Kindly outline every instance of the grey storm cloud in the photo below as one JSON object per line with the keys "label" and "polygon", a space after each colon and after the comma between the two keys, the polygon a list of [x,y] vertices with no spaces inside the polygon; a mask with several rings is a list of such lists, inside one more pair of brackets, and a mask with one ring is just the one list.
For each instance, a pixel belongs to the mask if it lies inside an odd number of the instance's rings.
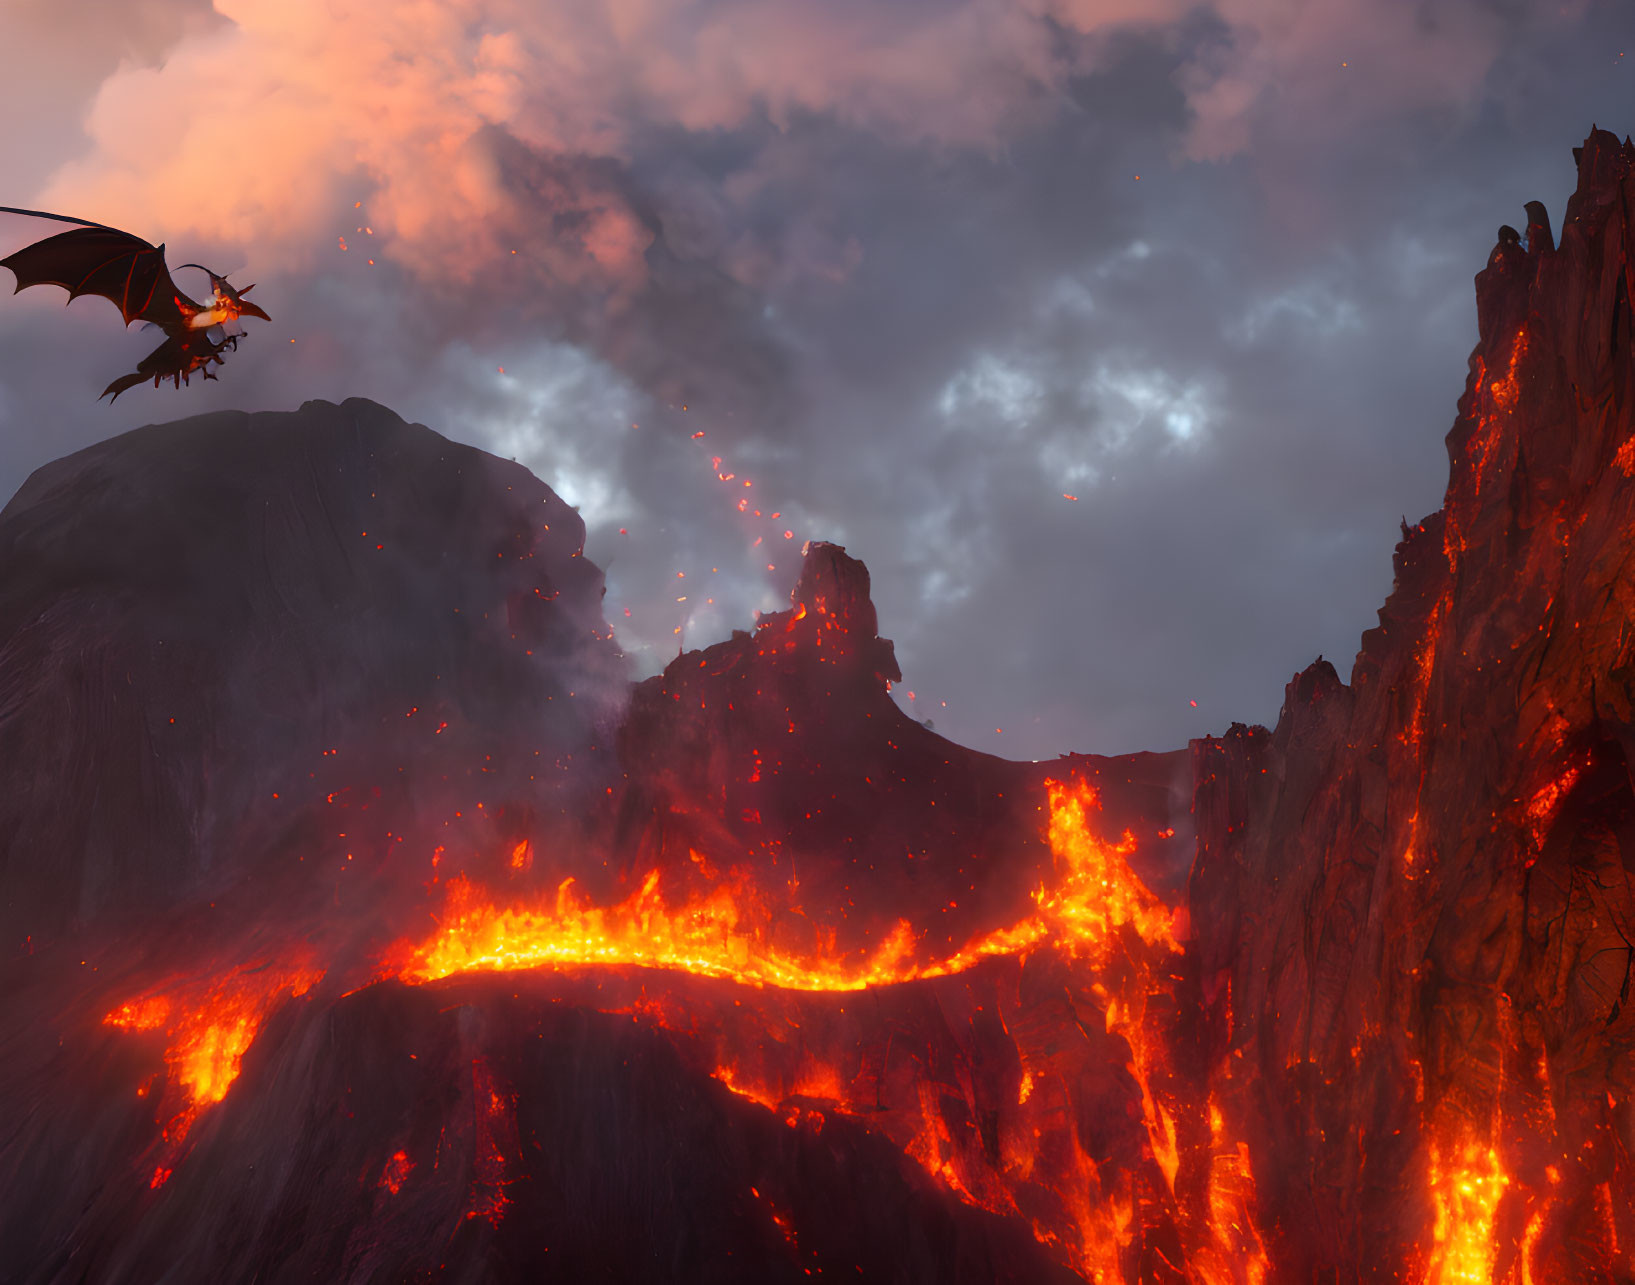
{"label": "grey storm cloud", "polygon": [[[706,3],[216,3],[151,2],[102,10],[89,37],[65,7],[27,4],[0,103],[16,122],[31,102],[52,105],[49,127],[0,133],[0,166],[24,187],[0,198],[116,223],[249,281],[276,321],[253,331],[218,383],[94,404],[95,391],[147,351],[104,308],[33,290],[0,306],[0,490],[50,458],[135,424],[221,407],[272,408],[359,395],[530,466],[588,519],[588,555],[609,569],[609,617],[641,673],[782,603],[806,539],[836,539],[870,564],[883,632],[897,639],[905,706],[958,740],[1013,757],[1168,748],[1236,720],[1272,719],[1287,677],[1322,651],[1344,672],[1387,589],[1396,528],[1439,504],[1447,430],[1475,334],[1471,277],[1528,198],[1559,208],[1573,181],[1569,150],[1592,124],[1629,130],[1635,15],[1622,4],[1578,4],[1072,0]],[[0,251],[50,230],[6,217]]]}

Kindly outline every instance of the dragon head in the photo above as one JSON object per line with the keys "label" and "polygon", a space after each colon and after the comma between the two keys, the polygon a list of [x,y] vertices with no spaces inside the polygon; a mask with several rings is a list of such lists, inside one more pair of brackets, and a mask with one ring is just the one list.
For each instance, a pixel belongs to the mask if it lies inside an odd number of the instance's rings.
{"label": "dragon head", "polygon": [[242,297],[255,287],[253,283],[240,289],[235,288],[228,279],[199,264],[185,264],[184,267],[196,267],[206,272],[212,284],[212,299],[190,324],[195,328],[205,325],[231,323],[244,315],[270,321],[270,317],[258,306]]}
{"label": "dragon head", "polygon": [[254,283],[236,290],[226,278],[210,272],[214,296],[213,302],[215,307],[228,315],[225,319],[235,319],[242,316],[248,316],[270,321],[270,317],[257,305],[242,298],[254,288]]}

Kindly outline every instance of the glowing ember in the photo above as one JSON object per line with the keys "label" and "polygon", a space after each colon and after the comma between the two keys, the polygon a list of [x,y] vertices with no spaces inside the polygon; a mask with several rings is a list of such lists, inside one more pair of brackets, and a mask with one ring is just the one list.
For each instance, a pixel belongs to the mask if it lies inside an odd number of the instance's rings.
{"label": "glowing ember", "polygon": [[737,1071],[731,1067],[719,1067],[713,1073],[713,1077],[734,1093],[755,1102],[771,1110],[776,1110],[781,1104],[781,1098],[760,1087],[741,1082]]}
{"label": "glowing ember", "polygon": [[1546,835],[1558,809],[1582,773],[1581,765],[1568,765],[1555,779],[1547,782],[1536,791],[1525,807],[1525,814],[1533,839],[1535,849],[1542,848]]}
{"label": "glowing ember", "polygon": [[1514,409],[1519,393],[1519,365],[1526,357],[1529,347],[1529,335],[1524,327],[1516,332],[1512,344],[1505,374],[1491,383],[1489,390],[1494,405],[1499,409],[1507,412]]}
{"label": "glowing ember", "polygon": [[520,1143],[514,1113],[514,1097],[505,1091],[492,1071],[482,1059],[476,1059],[472,1066],[472,1090],[476,1129],[476,1149],[472,1182],[465,1219],[483,1218],[497,1227],[511,1203],[505,1189],[514,1180],[507,1176],[508,1165],[513,1164],[520,1154]]}
{"label": "glowing ember", "polygon": [[155,1029],[165,1024],[170,1012],[170,1001],[163,996],[151,996],[142,1000],[129,1002],[120,1006],[104,1019],[105,1024],[123,1029],[142,1031]]}
{"label": "glowing ember", "polygon": [[394,1195],[398,1193],[415,1166],[404,1151],[399,1150],[390,1157],[385,1166],[378,1185]]}

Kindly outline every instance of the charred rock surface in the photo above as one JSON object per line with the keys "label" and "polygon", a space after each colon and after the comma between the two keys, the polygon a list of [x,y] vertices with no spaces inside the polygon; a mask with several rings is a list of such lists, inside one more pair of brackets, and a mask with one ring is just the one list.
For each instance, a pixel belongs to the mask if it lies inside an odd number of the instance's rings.
{"label": "charred rock surface", "polygon": [[1393,592],[1358,655],[1349,687],[1321,662],[1291,682],[1278,725],[1193,744],[1199,848],[1190,894],[1204,1026],[1209,1030],[1213,1083],[1245,1125],[1276,1280],[1629,1280],[1635,1218],[1631,962],[1635,957],[1635,804],[1627,758],[1635,739],[1635,406],[1630,296],[1635,279],[1635,149],[1598,130],[1579,152],[1579,180],[1555,246],[1544,213],[1529,206],[1528,248],[1504,236],[1476,283],[1481,336],[1448,445],[1452,470],[1444,509],[1403,533]]}
{"label": "charred rock surface", "polygon": [[0,514],[0,764],[0,938],[9,954],[118,918],[250,896],[243,915],[217,915],[231,934],[277,910],[307,915],[311,899],[375,899],[403,835],[435,829],[479,800],[518,831],[567,814],[559,762],[589,755],[623,672],[601,610],[601,573],[580,556],[585,531],[579,517],[527,471],[403,421],[385,408],[356,398],[340,406],[311,401],[294,413],[220,413],[131,432],[39,469]]}
{"label": "charred rock surface", "polygon": [[[468,981],[434,990],[383,983],[343,999],[295,1000],[262,1034],[233,1094],[198,1132],[187,1161],[156,1185],[105,1183],[67,1215],[42,1188],[14,1192],[13,1222],[38,1228],[75,1224],[67,1244],[10,1259],[12,1280],[269,1281],[648,1281],[795,1282],[812,1276],[949,1283],[1072,1281],[1022,1226],[951,1201],[919,1166],[858,1120],[815,1102],[794,1106],[787,1122],[686,1065],[669,1040],[646,1024],[564,1004],[525,978],[518,987]],[[138,1133],[140,1113],[129,1099],[127,1129]]]}

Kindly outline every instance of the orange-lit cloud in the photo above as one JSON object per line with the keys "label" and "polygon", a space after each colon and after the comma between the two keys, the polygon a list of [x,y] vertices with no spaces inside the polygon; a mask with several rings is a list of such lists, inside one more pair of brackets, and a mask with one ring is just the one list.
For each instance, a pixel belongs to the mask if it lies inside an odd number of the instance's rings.
{"label": "orange-lit cloud", "polygon": [[[90,149],[61,166],[34,200],[173,239],[256,246],[258,264],[305,269],[334,251],[355,200],[364,200],[373,251],[426,277],[464,281],[515,248],[555,281],[621,298],[642,280],[654,229],[608,176],[568,162],[519,192],[501,158],[502,141],[546,158],[626,160],[643,128],[730,129],[760,117],[780,126],[800,113],[823,113],[894,140],[992,149],[1063,108],[1070,78],[1095,62],[1098,37],[1129,26],[1162,33],[1198,10],[1185,0],[948,0],[944,3],[663,0],[215,0],[222,22],[180,26],[162,63],[123,65],[100,86],[85,123]],[[1359,1],[1215,0],[1216,34],[1180,52],[1180,80],[1194,114],[1183,151],[1198,160],[1225,157],[1249,145],[1259,116],[1281,110],[1340,126],[1373,113],[1462,104],[1476,92],[1503,33],[1491,7],[1469,0],[1438,7],[1433,22],[1412,8]]]}

